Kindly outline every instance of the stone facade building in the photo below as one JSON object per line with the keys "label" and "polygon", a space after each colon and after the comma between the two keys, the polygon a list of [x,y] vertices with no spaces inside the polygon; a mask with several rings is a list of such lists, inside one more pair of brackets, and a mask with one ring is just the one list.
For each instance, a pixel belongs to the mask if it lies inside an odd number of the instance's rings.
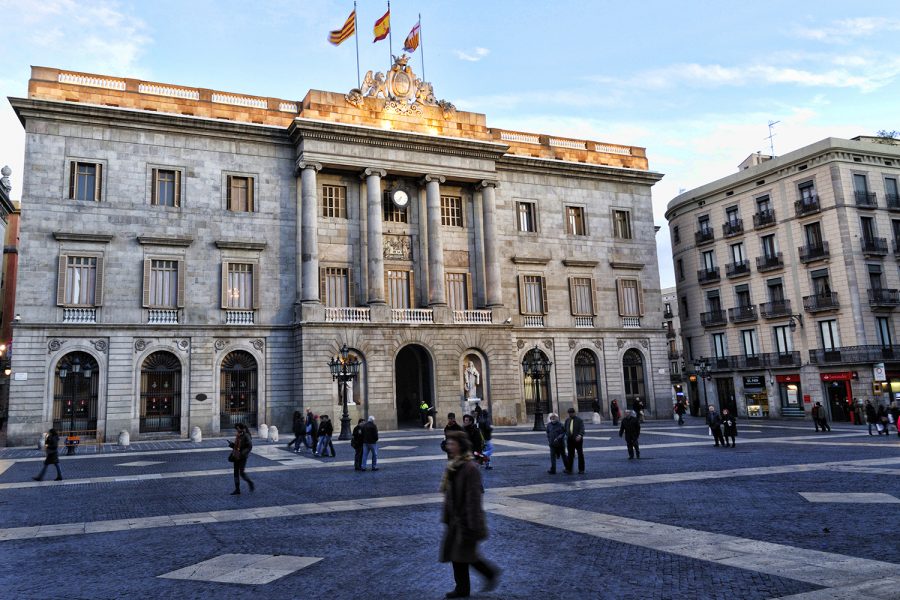
{"label": "stone facade building", "polygon": [[663,315],[663,327],[666,333],[667,347],[667,354],[669,362],[669,375],[673,402],[685,398],[684,385],[684,359],[681,334],[681,326],[678,311],[678,301],[677,288],[675,286],[661,289],[661,296]]}
{"label": "stone facade building", "polygon": [[776,158],[752,154],[738,172],[680,195],[670,202],[666,215],[671,229],[686,368],[690,369],[689,393],[696,406],[704,398],[749,417],[803,417],[820,401],[833,420],[850,420],[864,400],[888,404],[900,391],[900,345],[896,344],[896,310],[900,303],[900,196],[900,143],[882,138],[827,139]]}
{"label": "stone facade building", "polygon": [[[642,148],[488,128],[483,114],[458,111],[448,102],[436,100],[401,57],[388,73],[387,84],[340,94],[312,90],[299,102],[34,67],[27,97],[10,99],[27,133],[21,229],[21,258],[9,440],[23,442],[50,426],[98,431],[109,439],[125,429],[134,437],[187,434],[194,425],[213,435],[239,421],[289,429],[292,411],[305,408],[338,417],[341,403],[327,364],[345,343],[363,366],[347,392],[352,419],[373,415],[385,429],[416,421],[421,401],[437,407],[439,419],[480,399],[500,425],[527,422],[534,411],[534,385],[522,375],[521,359],[535,345],[552,364],[550,379],[539,382],[545,409],[589,411],[593,400],[642,396],[654,413],[667,410],[669,399],[650,188],[662,175],[650,171]],[[466,391],[463,373],[471,364],[477,372]]]}

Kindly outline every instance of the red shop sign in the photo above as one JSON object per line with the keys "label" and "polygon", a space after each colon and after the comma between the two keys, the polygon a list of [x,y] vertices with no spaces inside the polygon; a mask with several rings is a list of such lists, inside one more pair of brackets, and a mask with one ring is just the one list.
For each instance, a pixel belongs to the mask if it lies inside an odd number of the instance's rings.
{"label": "red shop sign", "polygon": [[853,372],[836,372],[832,373],[821,373],[821,381],[832,381],[851,380],[853,377]]}
{"label": "red shop sign", "polygon": [[776,381],[780,383],[800,383],[800,378],[799,374],[794,374],[790,375],[776,375]]}

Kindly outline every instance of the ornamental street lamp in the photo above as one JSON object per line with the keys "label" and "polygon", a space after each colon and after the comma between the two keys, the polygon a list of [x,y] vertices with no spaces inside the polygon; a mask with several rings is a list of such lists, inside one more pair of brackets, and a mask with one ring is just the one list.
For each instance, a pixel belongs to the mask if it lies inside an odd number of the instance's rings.
{"label": "ornamental street lamp", "polygon": [[328,364],[331,372],[333,381],[337,381],[338,385],[339,403],[342,404],[341,430],[338,440],[347,440],[351,439],[351,429],[350,425],[351,421],[349,414],[346,393],[346,383],[355,379],[358,375],[361,363],[355,356],[351,357],[349,349],[345,343],[340,350],[340,355],[332,357]]}
{"label": "ornamental street lamp", "polygon": [[541,381],[549,376],[551,363],[535,344],[534,348],[527,352],[523,358],[522,365],[524,375],[531,378],[533,397],[535,400],[535,411],[534,415],[535,419],[533,431],[545,431],[545,426],[543,416],[543,409],[541,395]]}
{"label": "ornamental street lamp", "polygon": [[789,317],[789,321],[788,325],[791,332],[795,331],[797,327],[797,322],[799,322],[800,327],[803,328],[803,318],[801,314],[791,314]]}
{"label": "ornamental street lamp", "polygon": [[700,376],[703,381],[704,403],[704,410],[708,410],[707,381],[710,375],[710,366],[709,361],[706,357],[702,357],[693,362],[696,373]]}

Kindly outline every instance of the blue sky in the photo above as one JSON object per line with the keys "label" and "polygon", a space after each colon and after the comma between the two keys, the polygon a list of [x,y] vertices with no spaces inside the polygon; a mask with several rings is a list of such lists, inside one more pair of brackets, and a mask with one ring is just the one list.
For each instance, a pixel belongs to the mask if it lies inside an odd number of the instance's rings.
{"label": "blue sky", "polygon": [[[900,127],[900,3],[889,0],[862,3],[819,1],[693,2],[650,1],[638,2],[459,0],[452,2],[393,0],[394,53],[421,11],[427,80],[433,81],[436,94],[463,109],[486,113],[489,125],[647,147],[651,168],[667,175],[653,190],[656,222],[663,226],[665,205],[678,192],[731,173],[749,153],[768,150],[767,121],[777,119],[775,149],[777,155],[828,136],[847,137]],[[171,1],[0,0],[3,32],[0,41],[0,163],[13,166],[14,198],[19,198],[24,137],[5,97],[26,95],[29,65],[41,65],[284,98],[302,98],[309,88],[344,91],[356,85],[355,51],[351,40],[336,49],[326,41],[328,30],[340,27],[353,5],[345,0]],[[387,68],[388,42],[371,43],[371,25],[386,9],[384,1],[359,0],[361,70]],[[662,285],[674,284],[667,227],[657,235]],[[422,69],[418,54],[413,68]]]}

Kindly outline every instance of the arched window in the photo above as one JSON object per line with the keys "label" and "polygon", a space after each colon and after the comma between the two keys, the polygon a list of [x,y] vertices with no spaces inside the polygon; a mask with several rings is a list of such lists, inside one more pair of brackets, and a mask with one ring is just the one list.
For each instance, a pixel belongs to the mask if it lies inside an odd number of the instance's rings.
{"label": "arched window", "polygon": [[595,402],[599,403],[600,397],[598,373],[596,356],[590,350],[582,349],[577,353],[574,361],[576,386],[577,408],[578,412],[593,412],[593,406]]}
{"label": "arched window", "polygon": [[634,400],[639,398],[646,403],[645,378],[643,361],[643,357],[641,353],[634,349],[630,349],[623,355],[623,368],[624,384],[626,403],[628,409],[632,408]]}
{"label": "arched window", "polygon": [[249,352],[238,350],[230,353],[224,358],[220,370],[220,430],[233,428],[235,424],[240,423],[253,427],[257,426],[258,394],[258,369],[256,360]]}
{"label": "arched window", "polygon": [[60,431],[75,431],[96,430],[97,426],[98,395],[100,374],[97,362],[91,355],[84,352],[72,352],[62,357],[57,363],[54,384],[54,404],[53,427]]}
{"label": "arched window", "polygon": [[141,369],[141,399],[140,432],[180,432],[181,398],[181,364],[178,358],[170,352],[159,351],[151,354],[144,360]]}
{"label": "arched window", "polygon": [[[545,415],[552,411],[552,400],[550,390],[550,376],[549,374],[536,382],[528,375],[524,375],[524,390],[526,413],[530,415],[534,414],[536,403],[536,393],[538,393],[543,409]],[[550,362],[543,351],[538,350],[542,360]]]}

